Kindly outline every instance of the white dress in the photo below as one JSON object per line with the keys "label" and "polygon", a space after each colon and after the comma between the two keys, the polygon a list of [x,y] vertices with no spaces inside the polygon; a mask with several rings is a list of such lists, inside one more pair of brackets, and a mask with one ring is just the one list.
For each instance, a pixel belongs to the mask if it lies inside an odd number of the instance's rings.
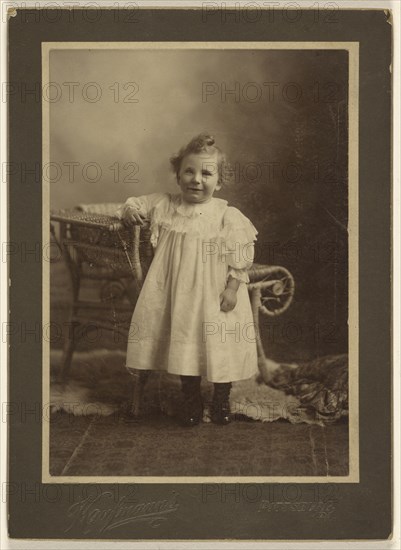
{"label": "white dress", "polygon": [[[128,198],[125,204],[133,206],[150,220],[151,240],[155,253],[134,311],[129,334],[126,365],[128,369],[163,370],[173,374],[205,376],[211,382],[229,382],[249,378],[257,372],[257,354],[253,318],[246,284],[249,280],[246,269],[252,265],[257,231],[250,221],[237,209],[229,206],[225,200],[213,198],[208,203],[190,204],[181,201],[181,195],[157,194]],[[237,294],[237,304],[231,312],[220,311],[220,294],[224,291],[229,275],[241,281]],[[117,214],[122,214],[123,206]]]}

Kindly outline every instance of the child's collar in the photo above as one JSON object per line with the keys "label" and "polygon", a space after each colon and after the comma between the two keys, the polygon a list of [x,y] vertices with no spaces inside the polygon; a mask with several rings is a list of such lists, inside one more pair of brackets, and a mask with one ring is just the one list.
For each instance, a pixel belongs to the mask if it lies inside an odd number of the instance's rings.
{"label": "child's collar", "polygon": [[200,203],[187,203],[182,200],[181,194],[177,194],[173,199],[176,205],[176,211],[180,214],[188,217],[192,217],[200,215],[204,213],[206,214],[211,212],[215,210],[221,210],[226,208],[228,204],[226,200],[218,198],[212,197],[208,202]]}

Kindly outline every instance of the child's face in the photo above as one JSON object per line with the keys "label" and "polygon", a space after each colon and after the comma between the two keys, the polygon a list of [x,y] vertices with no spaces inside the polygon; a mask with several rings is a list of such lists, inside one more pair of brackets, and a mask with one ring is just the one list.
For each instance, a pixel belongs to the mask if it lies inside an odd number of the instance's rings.
{"label": "child's face", "polygon": [[212,197],[215,190],[219,190],[221,186],[218,182],[219,177],[217,152],[211,155],[206,153],[190,154],[183,158],[178,176],[178,184],[181,188],[182,196],[185,202],[192,203],[199,203],[208,202]]}

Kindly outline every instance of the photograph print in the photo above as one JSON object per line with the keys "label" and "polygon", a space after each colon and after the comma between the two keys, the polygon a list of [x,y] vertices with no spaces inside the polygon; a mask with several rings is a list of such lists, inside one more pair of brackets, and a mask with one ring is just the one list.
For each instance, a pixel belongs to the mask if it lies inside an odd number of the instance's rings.
{"label": "photograph print", "polygon": [[243,481],[358,482],[358,322],[357,159],[358,51],[356,43],[292,42],[163,43],[42,42],[44,242],[50,242],[50,256],[43,261],[45,322],[50,328],[44,351],[44,401],[51,404],[50,422],[43,422],[43,481],[105,482],[110,481],[167,482]]}

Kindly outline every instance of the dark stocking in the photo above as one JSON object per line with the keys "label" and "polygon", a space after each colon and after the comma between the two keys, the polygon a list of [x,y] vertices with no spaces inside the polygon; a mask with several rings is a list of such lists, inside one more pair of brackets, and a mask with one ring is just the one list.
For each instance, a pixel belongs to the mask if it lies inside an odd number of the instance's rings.
{"label": "dark stocking", "polygon": [[229,396],[232,385],[230,381],[227,383],[214,383],[214,391],[212,405],[212,421],[217,424],[221,424],[224,425],[230,423],[230,415]]}
{"label": "dark stocking", "polygon": [[181,419],[184,426],[195,426],[201,422],[203,414],[203,409],[200,386],[201,384],[201,376],[191,376],[181,375],[182,390],[184,398],[183,409]]}

